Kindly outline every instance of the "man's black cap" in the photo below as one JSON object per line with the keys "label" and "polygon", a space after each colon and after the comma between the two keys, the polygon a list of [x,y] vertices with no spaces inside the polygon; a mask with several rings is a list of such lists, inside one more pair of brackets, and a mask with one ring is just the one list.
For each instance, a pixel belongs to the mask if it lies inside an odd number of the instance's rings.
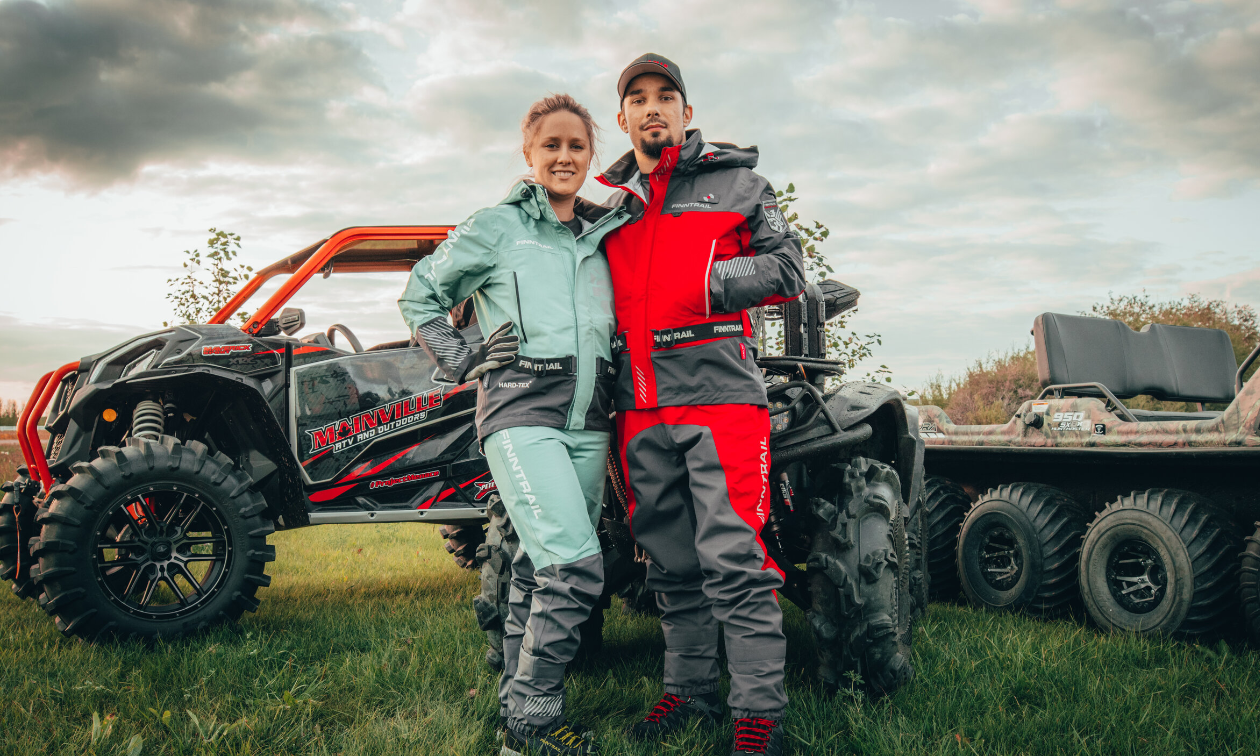
{"label": "man's black cap", "polygon": [[647,53],[634,61],[624,69],[619,78],[617,87],[619,95],[619,100],[624,100],[626,90],[632,80],[637,76],[648,73],[660,74],[672,80],[677,87],[685,103],[687,99],[687,95],[680,71],[676,64],[663,56],[653,53]]}

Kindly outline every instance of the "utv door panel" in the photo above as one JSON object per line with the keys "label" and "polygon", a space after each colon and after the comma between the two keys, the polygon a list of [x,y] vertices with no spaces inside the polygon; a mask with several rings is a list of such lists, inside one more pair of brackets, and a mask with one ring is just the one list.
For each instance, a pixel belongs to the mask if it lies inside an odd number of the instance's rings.
{"label": "utv door panel", "polygon": [[367,451],[375,441],[418,429],[459,412],[459,407],[450,406],[446,400],[460,392],[462,388],[434,382],[434,362],[421,349],[402,349],[354,355],[294,368],[291,387],[292,434],[295,454],[310,482],[316,484],[330,481]]}

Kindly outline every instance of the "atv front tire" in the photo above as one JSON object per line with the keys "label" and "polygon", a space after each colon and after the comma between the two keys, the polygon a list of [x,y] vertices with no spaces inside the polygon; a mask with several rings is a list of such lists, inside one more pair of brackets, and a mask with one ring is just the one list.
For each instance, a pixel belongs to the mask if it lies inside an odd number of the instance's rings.
{"label": "atv front tire", "polygon": [[958,597],[960,586],[956,557],[959,530],[971,501],[964,488],[941,476],[928,476],[924,478],[923,501],[919,509],[923,512],[924,522],[921,539],[927,565],[929,595],[932,600],[951,601]]}
{"label": "atv front tire", "polygon": [[1077,503],[1063,491],[1047,485],[1021,483],[993,488],[979,499],[964,520],[958,543],[958,570],[964,592],[974,605],[997,610],[1021,610],[1036,616],[1052,616],[1066,610],[1076,601],[1078,593],[1077,575],[1078,557],[1086,516]]}
{"label": "atv front tire", "polygon": [[479,627],[485,632],[489,646],[485,658],[488,665],[496,671],[502,671],[504,666],[503,649],[503,635],[508,614],[508,604],[511,576],[511,564],[519,548],[519,540],[499,495],[492,493],[487,503],[486,513],[490,517],[485,542],[477,548],[476,558],[481,564],[481,593],[473,599],[473,607]]}
{"label": "atv front tire", "polygon": [[900,591],[908,582],[902,575],[910,566],[900,558],[905,554],[904,532],[899,524],[905,518],[898,477],[889,465],[858,457],[847,465],[822,471],[815,491],[829,498],[812,497],[811,509],[817,522],[807,563],[810,579],[811,607],[807,614],[819,652],[819,673],[825,687],[832,691],[851,686],[852,675],[859,676],[867,690],[876,695],[889,694],[914,677],[905,640],[909,632],[909,603]]}
{"label": "atv front tire", "polygon": [[14,594],[21,598],[35,598],[40,591],[30,572],[34,562],[29,550],[29,543],[37,531],[35,523],[36,509],[34,495],[40,486],[29,478],[27,468],[19,466],[17,478],[0,486],[4,496],[0,499],[0,580],[9,580]]}
{"label": "atv front tire", "polygon": [[1204,497],[1185,491],[1154,489],[1123,496],[1100,512],[1086,532],[1080,556],[1079,586],[1089,615],[1104,629],[1191,637],[1219,635],[1234,618],[1237,581],[1235,573],[1239,545],[1227,516]]}
{"label": "atv front tire", "polygon": [[178,638],[222,622],[233,621],[259,606],[255,591],[270,584],[264,565],[276,557],[266,540],[275,527],[261,516],[266,502],[251,488],[253,481],[223,454],[210,455],[204,444],[163,435],[156,440],[131,438],[124,447],[103,447],[92,463],[75,463],[71,480],[52,489],[49,504],[36,518],[43,529],[31,552],[39,558],[40,602],[64,634],[90,640],[108,638]]}
{"label": "atv front tire", "polygon": [[480,524],[446,525],[439,528],[439,535],[446,540],[445,549],[452,557],[456,565],[463,569],[473,570],[481,567],[482,561],[480,554],[485,552],[479,548],[486,542],[486,534],[485,527]]}

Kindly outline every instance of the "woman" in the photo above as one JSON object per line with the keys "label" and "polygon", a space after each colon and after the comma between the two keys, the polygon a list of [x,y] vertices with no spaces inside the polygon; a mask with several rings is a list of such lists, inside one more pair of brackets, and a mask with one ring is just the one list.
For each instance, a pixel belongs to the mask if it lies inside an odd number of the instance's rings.
{"label": "woman", "polygon": [[[406,321],[421,345],[455,383],[479,380],[476,424],[489,466],[521,544],[515,560],[504,641],[505,668],[500,681],[501,716],[507,717],[503,753],[593,754],[594,745],[565,721],[563,672],[579,645],[578,629],[600,597],[603,580],[602,557],[596,528],[601,506],[610,430],[610,399],[616,373],[611,364],[610,339],[615,334],[610,273],[599,243],[605,234],[628,220],[625,211],[611,212],[577,197],[593,160],[596,127],[587,110],[567,95],[552,95],[532,105],[522,122],[523,153],[532,177],[519,182],[498,205],[478,211],[454,230],[434,254],[416,265],[399,304]],[[486,341],[473,350],[447,320],[447,312],[470,295]]]}

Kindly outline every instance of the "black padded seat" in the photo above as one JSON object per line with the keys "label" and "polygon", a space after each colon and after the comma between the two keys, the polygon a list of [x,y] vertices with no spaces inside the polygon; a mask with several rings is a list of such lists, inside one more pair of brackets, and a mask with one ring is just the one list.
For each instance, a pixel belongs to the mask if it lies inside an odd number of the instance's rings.
{"label": "black padded seat", "polygon": [[1137,333],[1120,321],[1045,312],[1035,319],[1033,330],[1039,379],[1043,386],[1100,382],[1118,398],[1127,398],[1143,394],[1167,401],[1228,403],[1234,399],[1234,377],[1237,365],[1228,334],[1224,330],[1153,324],[1148,324]]}
{"label": "black padded seat", "polygon": [[1210,420],[1220,417],[1222,413],[1218,411],[1186,412],[1142,410],[1136,409],[1129,409],[1130,413],[1140,422],[1149,422],[1179,420],[1189,420],[1193,421]]}

